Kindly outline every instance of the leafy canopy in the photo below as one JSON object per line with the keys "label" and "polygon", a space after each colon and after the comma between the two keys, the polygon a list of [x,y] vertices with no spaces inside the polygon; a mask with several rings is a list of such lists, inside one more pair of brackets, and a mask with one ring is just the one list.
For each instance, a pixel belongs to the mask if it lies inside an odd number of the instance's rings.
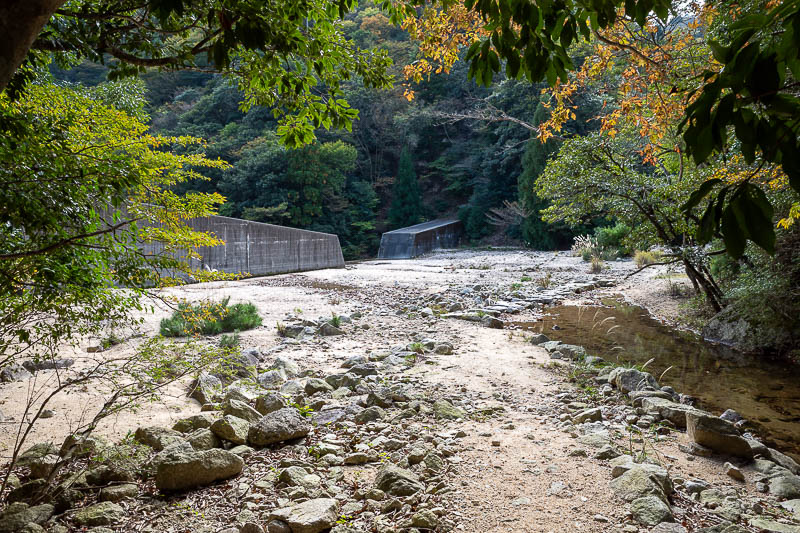
{"label": "leafy canopy", "polygon": [[[177,155],[167,150],[171,147],[201,144],[197,138],[155,136],[147,133],[147,126],[134,117],[102,100],[116,91],[99,88],[95,93],[39,83],[30,85],[23,97],[13,100],[0,94],[0,109],[6,128],[0,136],[0,203],[3,207],[0,233],[0,365],[27,349],[44,350],[102,329],[102,321],[123,323],[130,320],[130,311],[141,307],[140,297],[145,287],[178,282],[169,275],[204,279],[211,274],[190,269],[185,259],[194,247],[220,244],[213,235],[192,231],[183,222],[189,218],[211,214],[223,198],[217,193],[176,195],[171,188],[184,180],[203,179],[196,169],[227,167],[226,163],[197,154]],[[147,255],[138,245],[149,244]],[[115,290],[115,286],[130,287],[127,291]]]}

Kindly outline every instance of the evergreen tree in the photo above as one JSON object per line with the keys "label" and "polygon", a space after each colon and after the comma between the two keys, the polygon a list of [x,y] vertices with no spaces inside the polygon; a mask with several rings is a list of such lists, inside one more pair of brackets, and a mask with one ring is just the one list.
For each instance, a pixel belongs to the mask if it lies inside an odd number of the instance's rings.
{"label": "evergreen tree", "polygon": [[412,159],[407,147],[403,147],[401,154],[393,191],[392,203],[388,214],[390,227],[397,228],[413,225],[419,222],[422,214],[422,209],[419,186]]}

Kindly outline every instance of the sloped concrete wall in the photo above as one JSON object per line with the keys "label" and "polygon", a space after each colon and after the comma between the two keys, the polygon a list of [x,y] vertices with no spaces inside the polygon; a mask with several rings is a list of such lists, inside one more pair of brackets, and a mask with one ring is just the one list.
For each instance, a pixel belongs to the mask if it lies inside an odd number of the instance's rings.
{"label": "sloped concrete wall", "polygon": [[384,233],[381,240],[378,257],[382,259],[405,259],[412,258],[437,249],[454,248],[459,245],[463,229],[461,221],[457,219],[440,219]]}
{"label": "sloped concrete wall", "polygon": [[[342,252],[337,235],[323,233],[243,220],[220,216],[210,216],[188,220],[187,225],[198,231],[211,232],[224,241],[225,245],[213,247],[201,247],[197,250],[202,260],[191,260],[191,267],[196,268],[204,268],[231,273],[245,273],[255,276],[331,268],[341,268],[345,266]],[[145,250],[151,253],[156,250]]]}

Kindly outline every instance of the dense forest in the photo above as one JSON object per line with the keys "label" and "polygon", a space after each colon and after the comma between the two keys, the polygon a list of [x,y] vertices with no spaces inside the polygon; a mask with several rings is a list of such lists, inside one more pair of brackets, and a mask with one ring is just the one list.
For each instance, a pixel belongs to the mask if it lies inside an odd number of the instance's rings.
{"label": "dense forest", "polygon": [[[347,259],[375,256],[381,232],[439,217],[456,216],[464,221],[468,239],[474,243],[523,244],[540,249],[570,248],[573,231],[562,225],[548,226],[535,214],[528,218],[492,225],[486,215],[510,201],[534,213],[544,205],[530,188],[551,149],[540,144],[530,130],[518,123],[475,114],[488,103],[515,118],[534,123],[548,112],[539,104],[544,85],[499,78],[490,89],[467,79],[465,65],[461,62],[448,74],[435,75],[413,85],[414,99],[408,100],[404,94],[402,67],[415,59],[418,48],[407,32],[392,24],[376,6],[364,2],[343,23],[344,34],[363,48],[383,47],[392,58],[396,87],[388,90],[365,89],[356,79],[345,87],[346,99],[360,112],[351,132],[344,130],[319,131],[315,144],[294,150],[283,147],[275,133],[277,123],[269,109],[259,106],[242,111],[243,93],[224,76],[191,72],[146,74],[142,77],[152,130],[166,135],[199,137],[207,141],[206,156],[230,162],[231,168],[204,173],[211,179],[183,184],[183,190],[219,191],[227,200],[220,210],[223,215],[338,234]],[[106,68],[88,62],[68,71],[52,68],[57,79],[91,85],[106,81]],[[598,127],[589,119],[596,114],[599,104],[588,97],[580,105],[581,114],[567,126],[579,135]],[[419,186],[411,188],[398,186],[403,152],[409,158]],[[392,215],[400,204],[419,207]]]}

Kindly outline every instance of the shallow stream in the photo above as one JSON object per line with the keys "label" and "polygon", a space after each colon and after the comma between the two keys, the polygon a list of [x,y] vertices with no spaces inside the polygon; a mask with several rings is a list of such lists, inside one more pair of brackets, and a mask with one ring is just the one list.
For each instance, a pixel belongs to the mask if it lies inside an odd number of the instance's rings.
{"label": "shallow stream", "polygon": [[691,333],[673,329],[656,320],[643,308],[627,304],[615,299],[606,299],[601,306],[555,306],[548,309],[542,321],[517,323],[521,329],[543,333],[552,339],[585,347],[589,353],[614,362],[624,362],[642,365],[652,359],[646,369],[658,379],[660,384],[672,386],[676,391],[699,398],[699,406],[718,415],[730,407],[750,421],[763,441],[800,460],[800,369],[710,343]]}

